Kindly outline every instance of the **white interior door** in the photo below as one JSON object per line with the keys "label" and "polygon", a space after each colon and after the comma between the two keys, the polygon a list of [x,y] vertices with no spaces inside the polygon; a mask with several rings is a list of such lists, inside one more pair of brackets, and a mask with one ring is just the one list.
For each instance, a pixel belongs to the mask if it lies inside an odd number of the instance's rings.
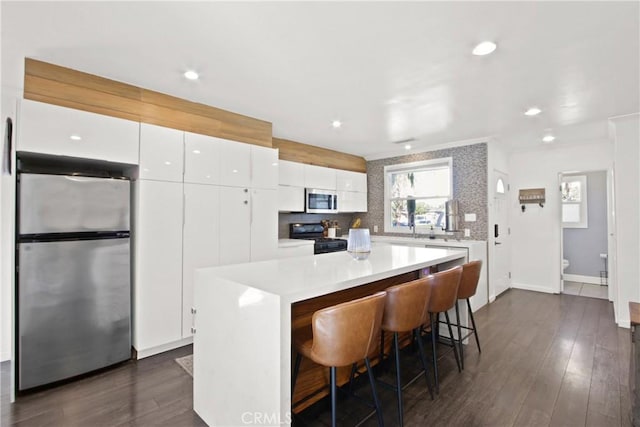
{"label": "white interior door", "polygon": [[503,292],[510,288],[510,233],[508,219],[508,196],[509,192],[508,175],[500,171],[494,170],[493,195],[493,213],[494,223],[490,233],[489,243],[491,252],[493,256],[490,257],[491,271],[490,280],[496,297]]}

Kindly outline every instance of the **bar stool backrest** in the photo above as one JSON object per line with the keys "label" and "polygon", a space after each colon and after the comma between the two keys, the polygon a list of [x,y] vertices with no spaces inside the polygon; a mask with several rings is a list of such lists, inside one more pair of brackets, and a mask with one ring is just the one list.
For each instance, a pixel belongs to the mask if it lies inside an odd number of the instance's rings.
{"label": "bar stool backrest", "polygon": [[405,332],[410,331],[424,324],[427,317],[429,300],[431,289],[427,284],[427,277],[387,288],[387,292],[382,327],[384,330],[396,332]]}
{"label": "bar stool backrest", "polygon": [[482,265],[482,260],[476,260],[462,265],[463,269],[457,296],[458,299],[466,299],[472,297],[476,292]]}
{"label": "bar stool backrest", "polygon": [[337,367],[350,365],[367,357],[377,343],[383,315],[386,292],[379,292],[372,295],[319,310],[314,313],[312,318],[313,340],[311,351],[311,357],[315,362],[325,366]]}
{"label": "bar stool backrest", "polygon": [[427,276],[427,282],[431,289],[431,296],[429,306],[429,312],[434,313],[444,312],[454,307],[458,294],[458,289],[462,272],[462,266],[457,266],[453,268]]}

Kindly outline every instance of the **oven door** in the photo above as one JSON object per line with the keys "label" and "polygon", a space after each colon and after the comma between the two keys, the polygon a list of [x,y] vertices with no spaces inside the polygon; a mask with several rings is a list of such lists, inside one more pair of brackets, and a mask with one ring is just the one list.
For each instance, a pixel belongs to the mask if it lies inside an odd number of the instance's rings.
{"label": "oven door", "polygon": [[335,192],[328,190],[306,189],[306,213],[338,213],[338,204],[337,195]]}

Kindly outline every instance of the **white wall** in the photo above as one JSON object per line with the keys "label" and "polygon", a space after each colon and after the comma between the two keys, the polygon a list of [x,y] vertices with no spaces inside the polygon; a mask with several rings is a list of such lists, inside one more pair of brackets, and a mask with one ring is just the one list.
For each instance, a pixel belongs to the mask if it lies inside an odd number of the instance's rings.
{"label": "white wall", "polygon": [[[560,220],[561,208],[558,179],[558,173],[572,171],[609,170],[613,163],[613,144],[609,141],[604,140],[596,143],[563,147],[562,145],[547,145],[535,150],[511,153],[509,160],[511,187],[509,211],[512,236],[511,259],[512,287],[552,293],[559,293],[561,269],[560,236]],[[527,204],[525,213],[521,211],[521,206],[518,202],[518,190],[528,188],[546,188],[546,202],[542,208],[535,204]]]}
{"label": "white wall", "polygon": [[628,116],[611,119],[614,143],[615,207],[617,264],[616,268],[617,286],[617,319],[619,326],[630,327],[628,301],[640,302],[640,285],[639,281],[640,265],[640,161],[640,113]]}

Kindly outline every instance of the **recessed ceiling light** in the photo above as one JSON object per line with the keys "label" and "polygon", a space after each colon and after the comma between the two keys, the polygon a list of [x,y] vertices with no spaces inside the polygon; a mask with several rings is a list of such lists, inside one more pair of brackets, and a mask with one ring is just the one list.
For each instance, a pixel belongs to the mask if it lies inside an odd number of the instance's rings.
{"label": "recessed ceiling light", "polygon": [[168,161],[163,162],[166,164],[164,165],[171,165],[171,163],[172,162]]}
{"label": "recessed ceiling light", "polygon": [[78,134],[74,134],[70,136],[70,139],[76,141],[80,141],[82,139],[81,136],[77,135]]}
{"label": "recessed ceiling light", "polygon": [[409,144],[407,144],[404,146],[405,150],[409,150],[413,147]]}
{"label": "recessed ceiling light", "polygon": [[187,79],[192,80],[196,80],[199,78],[199,74],[196,72],[192,70],[189,70],[184,73],[184,77]]}
{"label": "recessed ceiling light", "polygon": [[197,150],[193,150],[192,153],[196,154],[200,154],[201,152],[202,151],[195,149]]}
{"label": "recessed ceiling light", "polygon": [[546,135],[542,138],[543,142],[548,143],[553,142],[555,140],[555,136],[551,135]]}
{"label": "recessed ceiling light", "polygon": [[535,116],[541,113],[541,111],[539,108],[535,107],[532,107],[528,109],[524,114],[528,116]]}
{"label": "recessed ceiling light", "polygon": [[340,128],[342,126],[342,122],[339,120],[333,120],[331,124],[333,128]]}
{"label": "recessed ceiling light", "polygon": [[234,173],[238,173],[238,170],[237,169],[233,169],[232,172]]}
{"label": "recessed ceiling light", "polygon": [[488,41],[484,41],[480,43],[473,49],[472,53],[475,55],[480,56],[482,56],[487,55],[493,52],[497,47],[497,46],[494,42]]}
{"label": "recessed ceiling light", "polygon": [[273,162],[272,165],[273,166],[278,166],[278,163],[277,162]]}

